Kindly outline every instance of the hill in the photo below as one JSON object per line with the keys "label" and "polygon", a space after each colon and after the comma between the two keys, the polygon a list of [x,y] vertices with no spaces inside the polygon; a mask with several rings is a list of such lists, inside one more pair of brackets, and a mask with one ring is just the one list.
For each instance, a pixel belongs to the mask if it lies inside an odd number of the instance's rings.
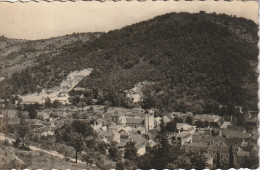
{"label": "hill", "polygon": [[[218,105],[240,105],[248,109],[256,109],[257,103],[257,84],[256,71],[258,50],[257,45],[257,25],[252,21],[234,16],[200,13],[196,14],[182,13],[172,13],[160,16],[152,19],[103,34],[98,38],[88,42],[79,42],[75,45],[66,47],[53,57],[42,57],[33,65],[18,73],[13,74],[11,78],[1,82],[9,84],[5,88],[7,92],[24,94],[30,92],[39,91],[43,88],[49,88],[57,85],[62,82],[63,78],[72,71],[93,68],[92,73],[78,84],[79,87],[85,87],[89,88],[84,92],[85,102],[91,105],[92,98],[97,99],[100,104],[107,100],[114,106],[129,106],[129,102],[125,96],[125,90],[131,89],[141,81],[154,82],[143,87],[144,100],[140,103],[144,109],[154,107],[164,110],[177,111],[212,112]],[[75,103],[79,102],[79,94],[73,91],[69,94],[76,98]]]}

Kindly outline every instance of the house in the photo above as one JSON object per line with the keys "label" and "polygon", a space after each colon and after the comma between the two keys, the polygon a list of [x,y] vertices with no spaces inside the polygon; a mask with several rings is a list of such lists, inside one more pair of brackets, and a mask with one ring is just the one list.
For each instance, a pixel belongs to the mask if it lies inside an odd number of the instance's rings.
{"label": "house", "polygon": [[249,119],[248,118],[245,122],[247,130],[248,129],[252,129],[260,127],[259,126],[258,117],[254,117]]}
{"label": "house", "polygon": [[202,140],[210,146],[211,145],[226,146],[226,139],[224,137],[220,136],[204,136],[206,137]]}
{"label": "house", "polygon": [[199,128],[198,131],[198,133],[204,136],[210,136],[211,134],[211,128]]}
{"label": "house", "polygon": [[129,133],[122,129],[118,131],[119,135],[120,135],[120,139],[128,139],[129,137]]}
{"label": "house", "polygon": [[138,133],[139,134],[144,134],[145,132],[145,128],[140,126],[132,130]]}
{"label": "house", "polygon": [[196,115],[194,116],[195,122],[197,121],[201,121],[205,122],[206,121],[210,123],[217,122],[219,122],[221,119],[221,117],[217,115],[211,115],[203,114],[201,115]]}
{"label": "house", "polygon": [[161,117],[156,117],[155,119],[154,117],[155,124],[154,122],[155,126],[155,127],[160,126],[161,122],[162,117],[161,119]]}
{"label": "house", "polygon": [[104,141],[117,142],[113,140],[113,132],[109,131],[101,131],[98,136],[98,138],[97,138],[99,142],[106,142]]}
{"label": "house", "polygon": [[224,129],[220,131],[220,136],[222,136],[226,138],[231,138],[244,139],[248,138],[252,135],[249,133],[248,133],[238,130],[228,129]]}
{"label": "house", "polygon": [[27,105],[36,104],[38,102],[32,101],[23,101],[19,104],[23,105]]}
{"label": "house", "polygon": [[135,146],[137,150],[137,155],[140,156],[145,154],[146,152],[146,145],[142,143],[138,144],[135,145]]}
{"label": "house", "polygon": [[250,119],[258,116],[258,111],[248,111],[245,115],[246,120],[247,119]]}
{"label": "house", "polygon": [[49,114],[45,112],[41,112],[43,111],[37,113],[37,119],[43,120],[41,121],[48,120],[50,118],[50,114]]}
{"label": "house", "polygon": [[[212,145],[207,149],[207,153],[211,156],[216,160],[217,158],[217,154],[219,151],[220,160],[223,161],[228,161],[229,159],[230,150],[230,146],[224,146]],[[238,148],[237,147],[233,147],[232,149],[233,151],[234,161],[235,165],[237,161],[237,154],[236,154],[238,150]]]}
{"label": "house", "polygon": [[244,140],[244,138],[240,138],[235,137],[231,138],[225,138],[225,141],[228,146],[241,146]]}
{"label": "house", "polygon": [[0,109],[1,111],[4,107],[5,109],[5,106],[7,102],[7,101],[4,100],[6,99],[0,99]]}
{"label": "house", "polygon": [[8,117],[6,117],[1,114],[0,117],[0,132],[2,132],[5,128],[8,122]]}
{"label": "house", "polygon": [[3,110],[2,112],[3,116],[10,118],[13,118],[18,116],[17,111],[15,110]]}
{"label": "house", "polygon": [[122,115],[124,116],[119,116],[118,119],[117,123],[122,126],[125,126],[127,122],[126,121],[126,116]]}
{"label": "house", "polygon": [[192,142],[197,142],[202,141],[203,137],[201,134],[195,131],[192,135]]}
{"label": "house", "polygon": [[207,153],[208,154],[205,154],[206,159],[207,157],[207,162],[208,166],[207,169],[213,169],[213,162],[214,164],[213,160],[214,161],[212,156],[211,155]]}
{"label": "house", "polygon": [[226,128],[230,125],[232,125],[232,123],[228,121],[224,121],[220,128],[223,129],[228,129]]}
{"label": "house", "polygon": [[146,145],[146,150],[148,151],[152,150],[150,149],[154,147],[158,144],[155,142],[151,139],[147,141],[145,147]]}
{"label": "house", "polygon": [[228,121],[232,123],[232,124],[236,124],[237,122],[236,116],[235,118],[233,115],[225,115],[221,118],[225,121]]}
{"label": "house", "polygon": [[244,162],[246,156],[247,158],[250,154],[250,152],[242,150],[240,147],[237,152],[237,163],[238,165],[242,165]]}
{"label": "house", "polygon": [[11,117],[13,118],[9,118],[7,121],[7,124],[10,125],[18,125],[20,122],[20,118],[16,117]]}
{"label": "house", "polygon": [[171,121],[171,119],[167,116],[163,116],[163,118],[162,118],[165,124],[166,123],[167,123]]}
{"label": "house", "polygon": [[112,139],[113,143],[114,142],[120,143],[120,134],[116,132],[113,132]]}
{"label": "house", "polygon": [[[123,130],[129,133],[129,132],[133,130],[134,129],[128,126],[125,127],[121,128]],[[140,126],[140,128],[141,128],[141,127]]]}
{"label": "house", "polygon": [[245,128],[238,126],[226,126],[229,128],[225,129],[222,129],[220,132],[220,136],[222,136],[228,139],[229,138],[236,138],[237,140],[241,139],[245,139],[250,137],[251,135],[251,134],[246,132]]}
{"label": "house", "polygon": [[228,125],[227,128],[229,130],[239,131],[243,133],[246,133],[246,128],[239,126]]}
{"label": "house", "polygon": [[112,125],[108,127],[109,131],[114,132],[118,132],[122,127],[120,125],[112,124]]}
{"label": "house", "polygon": [[144,119],[142,118],[138,118],[126,117],[126,125],[131,127],[136,128],[139,126],[144,126]]}
{"label": "house", "polygon": [[186,131],[189,130],[187,131],[191,130],[189,131],[194,130],[195,131],[196,126],[192,126],[186,123],[177,123],[176,125],[176,129],[180,132],[182,131]]}
{"label": "house", "polygon": [[40,128],[43,128],[44,126],[42,122],[38,120],[34,119],[25,119],[25,122],[29,124],[32,131],[34,131]]}
{"label": "house", "polygon": [[94,120],[92,126],[93,129],[97,131],[101,129],[102,129],[103,125],[103,120],[101,119],[97,119],[99,120]]}
{"label": "house", "polygon": [[205,141],[200,141],[198,142],[184,142],[183,145],[182,145],[186,152],[190,152],[188,151],[195,152],[206,152],[208,147],[207,143],[203,142]]}
{"label": "house", "polygon": [[95,140],[95,142],[100,144],[101,143],[108,143],[109,142],[108,138],[107,138],[104,136],[98,136]]}
{"label": "house", "polygon": [[124,116],[124,114],[120,112],[117,111],[119,110],[114,110],[116,111],[106,113],[105,115],[105,119],[108,118],[108,120],[112,121],[117,123],[119,119],[119,116]]}
{"label": "house", "polygon": [[185,141],[186,142],[191,142],[192,140],[192,134],[190,132],[186,131],[183,131],[179,133],[175,133],[174,137],[173,135],[173,140],[178,140],[182,143],[180,144],[183,145]]}
{"label": "house", "polygon": [[54,135],[54,131],[50,126],[46,126],[41,128],[36,129],[33,131],[35,135],[40,136],[46,136],[44,137],[49,136],[53,136]]}

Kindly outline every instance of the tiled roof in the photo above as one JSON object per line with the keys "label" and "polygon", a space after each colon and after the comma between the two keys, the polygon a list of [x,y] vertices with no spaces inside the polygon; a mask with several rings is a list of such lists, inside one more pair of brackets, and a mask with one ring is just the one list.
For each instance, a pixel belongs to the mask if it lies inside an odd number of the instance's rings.
{"label": "tiled roof", "polygon": [[241,132],[245,130],[246,130],[246,128],[239,126],[228,125],[227,128],[227,129],[232,130],[242,131]]}
{"label": "tiled roof", "polygon": [[232,130],[226,129],[222,131],[222,134],[226,136],[226,138],[249,138],[250,136],[250,134],[248,133],[244,133],[240,131],[234,130]]}
{"label": "tiled roof", "polygon": [[218,122],[216,121],[220,120],[220,116],[214,115],[209,115],[203,114],[201,115],[195,115],[195,119],[198,120],[212,122]]}
{"label": "tiled roof", "polygon": [[220,128],[225,129],[226,129],[228,125],[231,125],[231,122],[224,121],[224,122],[221,126]]}
{"label": "tiled roof", "polygon": [[137,144],[135,146],[137,150],[143,147],[145,147],[145,144],[141,143]]}
{"label": "tiled roof", "polygon": [[163,119],[165,123],[172,121],[171,120],[168,116],[164,116]]}
{"label": "tiled roof", "polygon": [[183,146],[194,147],[202,148],[206,148],[209,146],[204,142],[195,142],[187,143],[189,142],[184,142]]}
{"label": "tiled roof", "polygon": [[144,120],[143,118],[138,118],[126,117],[126,123],[129,124],[142,124]]}
{"label": "tiled roof", "polygon": [[185,137],[192,134],[188,133],[190,132],[184,131],[179,133],[178,132],[177,137]]}
{"label": "tiled roof", "polygon": [[244,151],[240,149],[239,149],[237,153],[237,156],[242,156],[240,157],[249,156],[250,152]]}
{"label": "tiled roof", "polygon": [[246,122],[255,123],[259,120],[257,119],[259,118],[255,117],[253,118],[252,118],[248,120],[246,120]]}
{"label": "tiled roof", "polygon": [[190,125],[186,123],[177,123],[176,125],[177,129],[180,129],[187,130],[193,127],[193,126]]}

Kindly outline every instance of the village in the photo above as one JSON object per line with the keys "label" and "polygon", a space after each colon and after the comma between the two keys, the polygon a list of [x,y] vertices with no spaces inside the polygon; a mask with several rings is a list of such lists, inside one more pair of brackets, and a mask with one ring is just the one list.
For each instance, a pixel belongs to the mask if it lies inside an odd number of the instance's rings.
{"label": "village", "polygon": [[[26,123],[30,126],[33,137],[46,137],[55,135],[55,129],[62,126],[66,122],[77,120],[89,121],[92,127],[97,134],[96,143],[110,143],[114,142],[123,155],[126,144],[130,141],[134,142],[136,147],[138,156],[144,155],[157,145],[156,135],[160,132],[160,125],[163,121],[169,129],[167,133],[169,143],[179,143],[182,149],[188,152],[204,153],[207,159],[208,168],[213,167],[214,161],[219,156],[222,162],[228,161],[230,154],[230,146],[232,146],[234,157],[234,163],[238,168],[244,163],[245,157],[252,155],[258,156],[258,146],[257,144],[258,134],[257,130],[259,126],[258,124],[257,111],[247,111],[245,114],[240,107],[239,111],[245,120],[245,127],[237,126],[237,120],[231,116],[222,116],[211,114],[194,114],[190,112],[185,113],[177,112],[168,113],[161,117],[156,115],[154,109],[146,110],[139,107],[130,109],[118,107],[112,107],[100,105],[91,105],[80,108],[72,105],[61,105],[56,108],[47,108],[41,107],[37,112],[37,116],[33,119],[30,118],[28,111],[19,111],[14,108],[1,110],[0,119],[0,129],[3,134],[5,128],[9,129],[7,133],[13,134],[12,128],[20,123],[20,119],[24,119]],[[24,108],[29,103],[21,103]],[[5,107],[3,100],[1,107]]]}

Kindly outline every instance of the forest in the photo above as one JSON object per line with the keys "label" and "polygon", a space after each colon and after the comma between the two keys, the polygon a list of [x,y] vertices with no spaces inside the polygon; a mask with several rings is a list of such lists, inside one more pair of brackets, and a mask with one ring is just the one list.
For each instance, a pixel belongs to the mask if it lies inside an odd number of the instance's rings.
{"label": "forest", "polygon": [[[102,34],[99,38],[87,43],[79,42],[69,47],[63,49],[60,55],[51,58],[45,57],[39,58],[39,63],[19,73],[15,73],[11,78],[1,82],[7,92],[6,96],[13,94],[24,94],[39,91],[43,88],[49,88],[57,85],[72,71],[88,68],[93,68],[93,72],[85,79],[80,82],[78,86],[90,89],[84,93],[86,104],[91,104],[86,99],[100,98],[99,103],[107,101],[112,105],[129,107],[129,102],[125,96],[125,90],[133,88],[136,83],[146,80],[154,83],[143,88],[144,95],[142,100],[139,104],[145,109],[154,108],[170,111],[195,111],[199,113],[208,112],[221,105],[240,106],[246,109],[257,109],[257,76],[256,71],[258,50],[257,45],[257,24],[250,20],[222,14],[218,15],[216,13],[208,14],[202,11],[196,14],[184,13],[171,13],[156,17],[153,19]],[[78,98],[79,94],[71,92],[72,98]],[[74,100],[75,105],[81,100]]]}

